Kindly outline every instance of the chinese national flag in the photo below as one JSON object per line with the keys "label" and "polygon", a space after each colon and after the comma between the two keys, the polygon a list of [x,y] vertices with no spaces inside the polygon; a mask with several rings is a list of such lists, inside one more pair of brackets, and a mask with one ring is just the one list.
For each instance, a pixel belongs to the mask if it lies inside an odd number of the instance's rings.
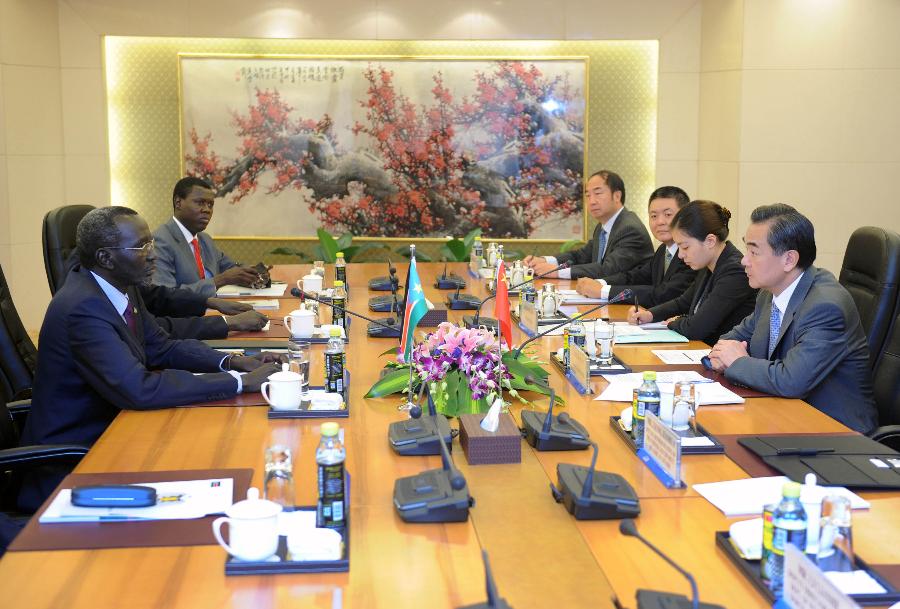
{"label": "chinese national flag", "polygon": [[494,316],[497,320],[502,338],[505,339],[507,346],[511,349],[512,343],[511,338],[511,322],[508,289],[505,279],[505,272],[504,263],[501,259],[497,270],[495,288],[496,293],[494,311]]}

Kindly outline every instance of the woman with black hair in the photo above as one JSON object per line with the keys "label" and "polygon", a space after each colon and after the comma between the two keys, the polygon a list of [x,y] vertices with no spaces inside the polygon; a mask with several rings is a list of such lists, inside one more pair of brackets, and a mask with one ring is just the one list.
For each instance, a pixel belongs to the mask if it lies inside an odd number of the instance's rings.
{"label": "woman with black hair", "polygon": [[695,200],[678,211],[671,224],[674,240],[678,247],[678,256],[692,269],[699,271],[691,287],[680,296],[649,309],[633,309],[629,315],[629,322],[636,325],[665,319],[669,328],[691,339],[714,344],[721,335],[729,331],[754,310],[757,291],[749,286],[746,274],[741,264],[742,253],[728,240],[728,223],[732,215],[727,209],[712,201]]}

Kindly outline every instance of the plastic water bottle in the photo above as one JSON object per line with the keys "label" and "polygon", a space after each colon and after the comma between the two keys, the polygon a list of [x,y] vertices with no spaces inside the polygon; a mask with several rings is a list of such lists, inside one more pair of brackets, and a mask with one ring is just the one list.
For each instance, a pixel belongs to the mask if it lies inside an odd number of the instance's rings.
{"label": "plastic water bottle", "polygon": [[784,576],[785,550],[788,544],[796,546],[801,552],[805,552],[806,546],[807,518],[806,513],[800,501],[801,485],[795,482],[787,482],[783,487],[783,497],[773,513],[773,527],[772,550],[767,562],[770,580],[770,588],[777,599],[783,595]]}
{"label": "plastic water bottle", "polygon": [[480,237],[476,237],[474,241],[470,258],[470,269],[474,272],[478,272],[483,263],[484,250],[482,241]]}
{"label": "plastic water bottle", "polygon": [[637,447],[639,448],[643,446],[644,438],[644,423],[647,412],[652,413],[658,417],[660,413],[660,402],[661,396],[659,388],[656,382],[656,371],[647,371],[643,373],[643,382],[638,389],[637,400],[634,402],[632,416],[632,436]]}
{"label": "plastic water bottle", "polygon": [[576,345],[583,350],[585,350],[586,338],[586,333],[584,325],[580,317],[575,316],[570,323],[568,327],[569,329],[569,345]]}
{"label": "plastic water bottle", "polygon": [[335,281],[342,281],[346,285],[347,278],[346,277],[346,263],[343,252],[337,252],[335,262]]}
{"label": "plastic water bottle", "polygon": [[564,367],[567,371],[570,366],[570,338],[568,326],[563,329],[563,359]]}
{"label": "plastic water bottle", "polygon": [[325,391],[332,393],[344,394],[344,370],[345,360],[344,343],[340,329],[332,327],[330,331],[330,336],[324,353],[325,369]]}
{"label": "plastic water bottle", "polygon": [[321,425],[321,439],[316,451],[318,491],[317,522],[318,527],[337,528],[345,526],[345,479],[344,464],[346,456],[346,452],[339,434],[339,425],[334,422],[326,422]]}
{"label": "plastic water bottle", "polygon": [[332,324],[343,326],[346,330],[346,314],[344,308],[346,307],[347,295],[344,286],[344,282],[340,280],[335,280],[332,298]]}

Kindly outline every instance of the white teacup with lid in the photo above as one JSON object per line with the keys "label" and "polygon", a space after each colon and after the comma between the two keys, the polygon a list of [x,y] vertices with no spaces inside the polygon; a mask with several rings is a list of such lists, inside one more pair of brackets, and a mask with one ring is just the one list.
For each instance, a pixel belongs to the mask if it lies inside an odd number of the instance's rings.
{"label": "white teacup with lid", "polygon": [[315,326],[315,312],[304,306],[293,311],[287,316],[285,316],[283,322],[293,338],[308,338],[312,337]]}
{"label": "white teacup with lid", "polygon": [[289,370],[289,363],[282,363],[282,370],[269,376],[267,381],[261,384],[260,390],[267,403],[275,410],[296,410],[300,408],[303,379],[303,375]]}
{"label": "white teacup with lid", "polygon": [[[213,533],[218,543],[237,559],[248,561],[260,561],[268,559],[277,552],[279,540],[278,517],[283,508],[280,504],[260,498],[258,488],[250,487],[247,492],[247,499],[236,503],[226,510],[226,516],[218,518],[212,522]],[[226,522],[229,526],[230,543],[225,542],[221,533],[221,528]]]}
{"label": "white teacup with lid", "polygon": [[305,276],[300,280],[297,281],[298,288],[305,292],[315,295],[322,291],[323,285],[323,277],[316,273],[312,272]]}

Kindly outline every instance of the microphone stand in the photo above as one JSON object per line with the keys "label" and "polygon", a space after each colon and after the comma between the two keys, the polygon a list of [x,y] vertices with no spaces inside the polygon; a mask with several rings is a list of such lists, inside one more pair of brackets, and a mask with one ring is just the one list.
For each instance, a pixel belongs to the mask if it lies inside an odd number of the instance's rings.
{"label": "microphone stand", "polygon": [[[481,309],[486,302],[496,297],[496,287],[495,292],[481,300],[474,316],[464,316],[463,320],[469,328],[474,327],[478,327],[479,323]],[[550,274],[569,267],[571,263],[565,262],[551,270],[509,287],[509,290],[512,291],[517,289],[536,279],[542,278]],[[493,326],[496,323],[486,324]]]}
{"label": "microphone stand", "polygon": [[329,301],[323,300],[307,292],[302,291],[298,288],[295,287],[291,289],[291,295],[302,300],[305,298],[312,300],[320,304],[323,304],[333,309],[336,309],[350,315],[378,325],[388,329],[395,330],[396,327],[347,309],[338,305],[333,304]]}

